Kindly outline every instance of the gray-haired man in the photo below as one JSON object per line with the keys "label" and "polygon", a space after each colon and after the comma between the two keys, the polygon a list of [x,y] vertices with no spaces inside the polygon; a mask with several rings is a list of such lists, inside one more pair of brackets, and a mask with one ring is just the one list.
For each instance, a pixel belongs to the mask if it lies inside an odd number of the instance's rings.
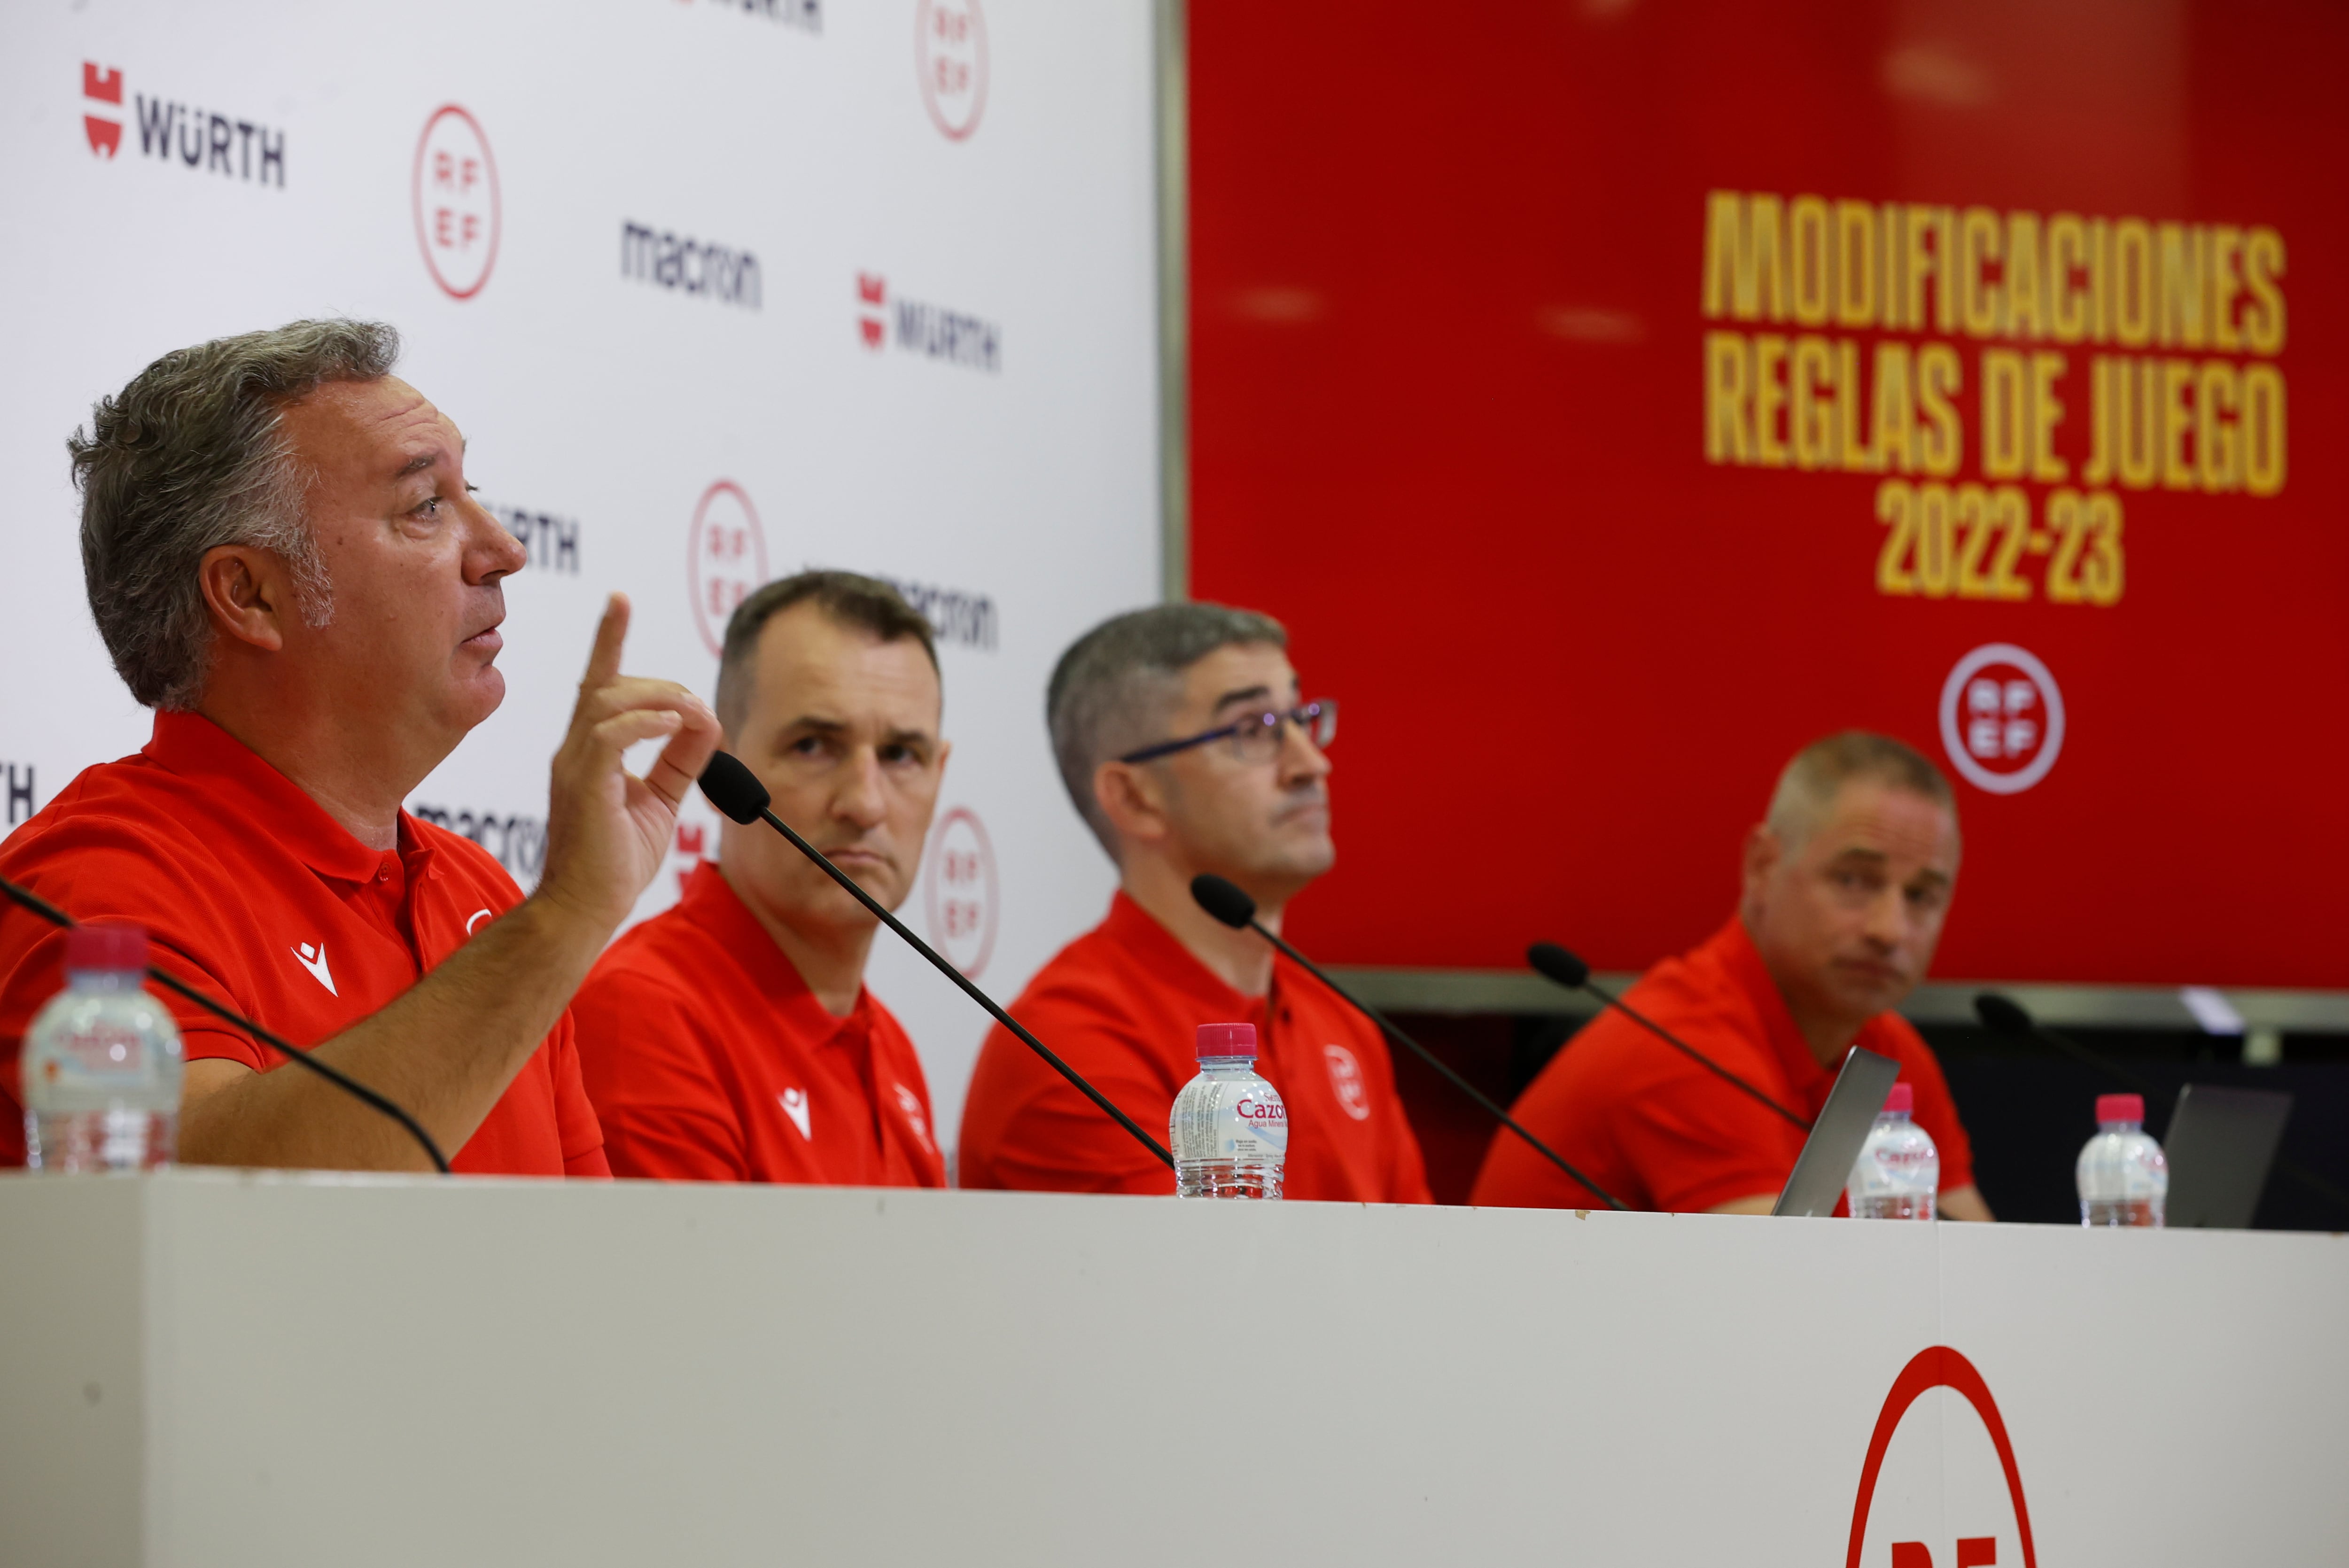
{"label": "gray-haired man", "polygon": [[[152,741],[136,756],[90,768],[0,847],[0,872],[74,913],[147,926],[160,963],[405,1106],[464,1172],[604,1175],[601,1135],[582,1088],[566,1005],[595,956],[662,863],[680,800],[718,743],[717,718],[683,687],[618,674],[628,606],[615,594],[599,628],[569,730],[554,760],[544,876],[526,901],[486,851],[403,811],[405,797],[502,699],[502,580],[525,564],[523,547],[471,499],[458,428],[414,388],[390,376],[398,337],[383,325],[327,320],[216,341],[165,356],[98,407],[89,432],[69,444],[84,497],[82,539],[89,604],[117,670],[139,701],[158,710]],[[282,1071],[258,1043],[181,1006],[187,1057],[180,1152],[189,1161],[345,1169],[420,1169],[424,1158],[398,1126],[310,1074]],[[30,1016],[60,986],[60,934],[19,913],[0,919],[0,1089],[14,1091],[16,1051]],[[0,1162],[26,1158],[16,1105],[0,1105]],[[653,738],[667,742],[644,779],[625,772],[624,750]]]}
{"label": "gray-haired man", "polygon": [[[1194,1031],[1205,1022],[1253,1022],[1259,1037],[1259,1069],[1280,1090],[1290,1119],[1285,1193],[1292,1198],[1379,1202],[1429,1202],[1421,1154],[1396,1093],[1384,1040],[1339,997],[1273,952],[1258,936],[1221,926],[1195,905],[1188,885],[1202,872],[1224,876],[1251,893],[1267,925],[1278,930],[1287,903],[1333,864],[1326,748],[1335,735],[1335,704],[1304,701],[1280,624],[1250,611],[1186,603],[1129,613],[1094,629],[1063,654],[1046,700],[1055,754],[1073,803],[1119,867],[1121,888],[1103,923],[1066,948],[1039,973],[1011,1011],[1145,1128],[1165,1126],[1174,1095],[1195,1074]],[[1173,1174],[999,1027],[983,1046],[965,1108],[957,1161],[964,1186],[1149,1192],[1173,1191]]]}

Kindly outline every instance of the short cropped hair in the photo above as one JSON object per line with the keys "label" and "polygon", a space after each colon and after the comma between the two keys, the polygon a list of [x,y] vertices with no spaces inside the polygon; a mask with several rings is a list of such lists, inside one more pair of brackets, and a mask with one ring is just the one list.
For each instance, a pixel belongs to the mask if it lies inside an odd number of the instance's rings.
{"label": "short cropped hair", "polygon": [[835,624],[866,633],[884,644],[905,639],[917,640],[936,672],[939,669],[932,624],[887,582],[843,570],[810,570],[766,583],[745,597],[733,610],[725,633],[714,707],[728,735],[739,738],[739,726],[747,714],[754,689],[757,648],[766,624],[776,615],[802,603],[812,602]]}
{"label": "short cropped hair", "polygon": [[1816,740],[1800,750],[1781,773],[1765,817],[1765,825],[1790,849],[1802,844],[1818,827],[1842,787],[1855,779],[1868,779],[1920,795],[1947,810],[1954,822],[1958,814],[1955,794],[1944,774],[1920,752],[1899,740],[1870,732],[1851,729]]}
{"label": "short cropped hair", "polygon": [[1054,753],[1065,787],[1084,821],[1114,860],[1118,852],[1114,830],[1093,794],[1093,775],[1102,763],[1171,737],[1164,732],[1179,701],[1183,672],[1224,645],[1260,643],[1286,648],[1288,637],[1281,623],[1259,613],[1213,603],[1185,603],[1155,606],[1115,616],[1083,635],[1061,655],[1047,686],[1047,719]]}
{"label": "short cropped hair", "polygon": [[166,355],[141,371],[119,394],[97,403],[90,426],[67,440],[75,481],[82,493],[81,542],[88,602],[118,674],[142,705],[172,711],[195,707],[212,663],[212,635],[197,572],[207,552],[228,544],[266,548],[285,559],[293,571],[298,612],[315,628],[332,619],[332,592],[305,510],[309,474],[299,465],[283,422],[284,408],[327,381],[370,381],[388,375],[398,355],[398,335],[388,325],[336,319],[295,322],[279,328],[219,339]]}

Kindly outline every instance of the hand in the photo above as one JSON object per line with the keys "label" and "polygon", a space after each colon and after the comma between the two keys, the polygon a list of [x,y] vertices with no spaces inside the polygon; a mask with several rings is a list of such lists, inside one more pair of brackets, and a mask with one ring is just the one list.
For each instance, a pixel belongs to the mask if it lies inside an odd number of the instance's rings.
{"label": "hand", "polygon": [[[719,743],[722,731],[713,713],[697,696],[678,684],[621,676],[618,668],[630,612],[626,595],[614,593],[602,618],[568,733],[553,760],[546,860],[537,895],[601,926],[600,943],[621,922],[658,872],[673,840],[678,808]],[[664,737],[667,743],[642,779],[626,772],[622,760],[629,746]]]}

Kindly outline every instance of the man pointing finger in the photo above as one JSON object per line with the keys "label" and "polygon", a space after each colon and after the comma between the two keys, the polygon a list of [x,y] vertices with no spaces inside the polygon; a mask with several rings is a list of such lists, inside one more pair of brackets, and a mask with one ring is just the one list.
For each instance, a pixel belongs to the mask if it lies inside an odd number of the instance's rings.
{"label": "man pointing finger", "polygon": [[[397,335],[372,324],[326,320],[216,341],[163,356],[98,409],[70,446],[83,498],[82,542],[90,608],[119,674],[156,717],[152,739],[138,755],[89,769],[0,846],[0,871],[80,917],[135,922],[150,930],[156,961],[408,1108],[463,1172],[606,1174],[601,1136],[582,1088],[567,1004],[589,965],[658,868],[680,800],[718,743],[715,717],[684,687],[620,675],[627,602],[608,604],[552,777],[545,874],[528,900],[485,850],[403,810],[406,797],[502,700],[502,580],[526,563],[524,548],[471,498],[461,433],[419,391],[391,376]],[[188,1057],[179,1154],[187,1162],[371,1170],[423,1170],[423,1155],[398,1126],[310,1074],[275,1071],[277,1058],[243,1034],[175,1002]],[[18,1102],[16,1061],[28,1019],[61,985],[62,935],[12,913],[0,925],[0,1098]],[[0,1161],[25,1159],[17,1103],[0,1104]],[[626,772],[622,753],[649,738],[667,742],[645,779]]]}

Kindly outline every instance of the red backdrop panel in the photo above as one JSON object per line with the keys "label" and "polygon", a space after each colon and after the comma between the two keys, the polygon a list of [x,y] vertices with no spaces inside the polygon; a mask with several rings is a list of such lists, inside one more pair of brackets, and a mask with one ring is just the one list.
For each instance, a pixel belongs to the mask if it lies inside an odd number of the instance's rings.
{"label": "red backdrop panel", "polygon": [[[1899,735],[1955,770],[1940,719],[1944,683],[1970,650],[2009,643],[2040,660],[2065,708],[2061,748],[2039,782],[2008,794],[1960,783],[1967,856],[1939,974],[2122,983],[2349,985],[2344,529],[2333,432],[2343,428],[2344,170],[2349,167],[2349,13],[2333,5],[2120,0],[1751,5],[1502,0],[1462,11],[1375,0],[1336,8],[1192,0],[1193,593],[1267,609],[1288,623],[1308,686],[1347,705],[1335,759],[1340,867],[1294,912],[1299,940],[1330,962],[1506,967],[1533,936],[1566,941],[1603,967],[1636,967],[1699,939],[1731,909],[1738,846],[1785,758],[1804,740],[1852,725]],[[1869,213],[1947,209],[1951,269],[1995,284],[2005,263],[1963,251],[1962,215],[2056,217],[2182,224],[2191,244],[2271,229],[2282,245],[2280,352],[2245,345],[2258,305],[2230,304],[2237,342],[2121,343],[2119,295],[2103,341],[2055,342],[2044,328],[1796,321],[1794,295],[1744,321],[1704,310],[1709,192],[1868,202]],[[1946,475],[1851,464],[1713,460],[1707,341],[1733,331],[1748,377],[1786,386],[1787,363],[1753,360],[1763,337],[1846,344],[1872,385],[1881,344],[1953,353],[1962,456]],[[2159,378],[2161,361],[2222,362],[2238,397],[2256,368],[2288,391],[2289,468],[2255,495],[2222,454],[2216,490],[2091,484],[2097,358]],[[1981,394],[1993,349],[2064,356],[2038,469],[2004,479]],[[2021,551],[1999,570],[2000,524],[1951,519],[1933,538],[1956,552],[1985,534],[1964,579],[1921,538],[1888,563],[1886,509],[2006,484]],[[1996,779],[2049,744],[2038,691],[1997,707],[2017,672],[1990,669],[1988,731],[1960,690],[1961,745]],[[2072,493],[2109,495],[2124,577],[2092,564],[2097,529],[2057,506]],[[1872,451],[1873,385],[1847,427]],[[1742,416],[1795,441],[1785,414],[1747,405]]]}

